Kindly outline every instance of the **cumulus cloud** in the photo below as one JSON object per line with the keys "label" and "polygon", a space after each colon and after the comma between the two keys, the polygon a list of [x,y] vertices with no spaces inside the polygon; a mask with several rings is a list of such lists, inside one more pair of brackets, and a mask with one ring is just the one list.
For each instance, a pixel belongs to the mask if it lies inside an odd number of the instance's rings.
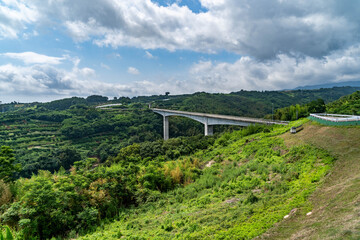
{"label": "cumulus cloud", "polygon": [[65,57],[53,57],[36,53],[34,52],[24,52],[20,53],[6,53],[0,54],[1,55],[18,60],[22,61],[26,64],[45,64],[54,65],[61,64]]}
{"label": "cumulus cloud", "polygon": [[131,74],[136,75],[140,74],[139,70],[134,67],[129,67],[128,69],[128,73]]}
{"label": "cumulus cloud", "polygon": [[[8,38],[13,39],[17,38],[20,32],[26,31],[27,25],[35,22],[39,19],[39,14],[36,7],[28,4],[23,1],[13,0],[4,0],[0,2],[0,39]],[[24,37],[29,36],[26,33]],[[32,33],[35,34],[35,32]]]}
{"label": "cumulus cloud", "polygon": [[200,61],[192,66],[188,75],[164,78],[159,81],[152,79],[146,79],[125,84],[111,83],[98,81],[95,70],[85,67],[79,67],[80,59],[73,58],[73,68],[69,70],[61,69],[56,65],[38,64],[19,66],[8,64],[0,66],[0,95],[3,101],[14,101],[13,96],[26,96],[27,101],[34,95],[38,100],[42,96],[48,96],[48,100],[60,97],[83,96],[98,94],[109,96],[128,96],[162,94],[167,91],[178,94],[200,91],[215,92],[231,92],[243,89],[252,90],[276,90],[296,87],[300,84],[307,85],[335,82],[356,80],[360,79],[360,45],[347,48],[344,52],[337,51],[322,59],[311,57],[296,58],[285,54],[280,54],[277,59],[262,61],[245,56],[233,63],[205,61]]}
{"label": "cumulus cloud", "polygon": [[48,97],[44,100],[49,100],[60,97],[81,96],[87,96],[93,94],[101,94],[110,96],[127,95],[132,95],[132,90],[130,86],[108,83],[97,81],[95,71],[90,68],[79,68],[77,62],[71,70],[67,70],[48,65],[43,65],[37,64],[30,66],[17,66],[12,64],[0,65],[0,95],[3,101],[15,101],[14,97],[26,99],[40,99],[44,96]]}
{"label": "cumulus cloud", "polygon": [[85,67],[79,67],[80,59],[73,59],[74,64],[72,69],[68,70],[49,65],[38,64],[34,64],[30,66],[19,66],[11,64],[0,65],[0,91],[1,101],[5,102],[18,101],[47,101],[66,97],[79,96],[87,96],[97,94],[108,96],[126,96],[149,95],[163,93],[175,87],[173,93],[183,93],[182,82],[174,79],[168,79],[160,83],[156,83],[148,80],[136,81],[125,84],[113,83],[98,81],[95,70]]}
{"label": "cumulus cloud", "polygon": [[[126,84],[112,83],[99,81],[95,70],[88,67],[80,67],[81,60],[76,57],[65,56],[61,58],[48,56],[32,52],[33,53],[5,53],[4,56],[19,59],[23,61],[23,65],[8,64],[0,65],[0,91],[1,101],[5,102],[18,101],[47,101],[64,97],[79,96],[88,96],[94,94],[98,94],[108,96],[134,96],[144,94],[154,94],[165,91],[161,89],[169,89],[171,85],[171,81],[165,81],[160,85],[147,80],[136,81]],[[72,68],[66,69],[58,65],[63,62],[66,63],[72,63]],[[133,67],[129,67],[130,74],[139,74],[139,71]],[[106,68],[108,66],[104,64],[100,65]]]}
{"label": "cumulus cloud", "polygon": [[359,66],[360,58],[360,45],[350,47],[344,51],[336,51],[330,55],[320,59],[308,56],[302,58],[298,58],[282,54],[278,55],[277,59],[261,62],[253,58],[245,56],[233,63],[215,63],[211,61],[202,61],[193,65],[190,71],[191,78],[195,80],[195,88],[201,89],[212,92],[230,92],[242,89],[251,90],[277,90],[296,87],[300,85],[312,85],[325,83],[358,80],[360,79],[360,70]]}
{"label": "cumulus cloud", "polygon": [[[89,41],[101,47],[116,47],[127,46],[145,49],[145,57],[152,58],[151,49],[163,48],[170,51],[185,50],[213,53],[223,50],[241,55],[237,61],[232,63],[224,62],[202,61],[193,65],[188,74],[182,77],[169,77],[161,82],[151,79],[125,84],[104,83],[97,81],[96,73],[93,69],[79,66],[80,59],[66,57],[51,57],[32,52],[18,53],[4,53],[3,56],[23,61],[25,66],[10,64],[0,66],[0,95],[9,94],[19,91],[25,94],[33,91],[40,94],[63,94],[72,95],[95,94],[133,96],[139,94],[156,94],[168,91],[174,93],[185,93],[197,91],[228,92],[243,89],[284,89],[298,86],[359,79],[360,41],[360,1],[338,1],[320,0],[314,1],[292,0],[198,0],[206,11],[193,12],[186,6],[179,6],[176,2],[167,6],[162,6],[151,0],[64,0],[60,1],[44,0],[3,0],[0,4],[0,39],[22,37],[26,38],[33,34],[37,34],[36,27],[27,29],[28,25],[41,23],[48,24],[52,27],[62,27],[78,43]],[[69,70],[58,68],[65,61],[73,61],[74,67]],[[139,70],[133,67],[128,67],[128,74],[140,74]],[[119,53],[115,53],[108,58],[120,58]]]}
{"label": "cumulus cloud", "polygon": [[360,1],[330,1],[326,0],[310,1],[295,0],[291,1],[277,0],[200,0],[201,5],[208,11],[196,13],[192,11],[186,6],[179,6],[176,2],[167,6],[161,6],[151,0],[126,0],[118,1],[112,0],[102,1],[98,0],[58,1],[33,0],[42,16],[58,19],[75,41],[91,41],[100,46],[111,46],[115,48],[121,46],[131,46],[147,49],[163,48],[172,51],[180,49],[207,52],[214,52],[225,50],[243,55],[249,55],[261,60],[274,58],[279,54],[302,55],[320,58],[338,49],[344,49],[359,42],[360,20],[360,15],[357,10],[360,6]]}

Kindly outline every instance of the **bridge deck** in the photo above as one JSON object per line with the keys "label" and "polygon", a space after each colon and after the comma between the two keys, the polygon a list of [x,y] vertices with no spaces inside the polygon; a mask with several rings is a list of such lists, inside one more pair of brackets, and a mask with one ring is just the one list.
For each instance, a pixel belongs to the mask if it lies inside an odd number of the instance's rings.
{"label": "bridge deck", "polygon": [[212,114],[194,112],[180,111],[174,110],[162,109],[152,108],[151,110],[159,112],[169,113],[169,115],[173,114],[174,115],[178,115],[176,114],[182,115],[186,115],[211,118],[217,119],[228,120],[243,122],[253,123],[266,124],[271,124],[286,125],[289,123],[285,121],[279,121],[271,120],[256,118],[242,117],[226,115]]}

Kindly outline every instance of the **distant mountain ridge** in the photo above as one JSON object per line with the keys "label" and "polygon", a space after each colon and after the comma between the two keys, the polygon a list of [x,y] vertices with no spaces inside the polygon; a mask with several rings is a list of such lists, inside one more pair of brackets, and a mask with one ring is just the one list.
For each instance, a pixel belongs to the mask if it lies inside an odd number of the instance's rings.
{"label": "distant mountain ridge", "polygon": [[316,85],[312,85],[300,86],[293,89],[291,90],[309,90],[325,88],[342,87],[360,87],[360,81],[345,81],[347,82],[331,83]]}

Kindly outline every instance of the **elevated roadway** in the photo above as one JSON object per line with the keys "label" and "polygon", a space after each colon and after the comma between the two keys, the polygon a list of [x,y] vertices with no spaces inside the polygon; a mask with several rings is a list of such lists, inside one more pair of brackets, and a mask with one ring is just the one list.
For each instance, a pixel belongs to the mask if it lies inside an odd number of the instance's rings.
{"label": "elevated roadway", "polygon": [[287,125],[289,122],[281,121],[277,121],[264,119],[243,117],[226,115],[211,114],[194,112],[190,112],[164,109],[152,108],[151,110],[163,116],[164,134],[164,140],[169,139],[169,122],[168,118],[171,116],[180,116],[189,118],[204,124],[205,132],[205,136],[213,134],[213,125],[229,125],[248,126],[252,124],[263,124],[270,125],[274,124],[281,125]]}

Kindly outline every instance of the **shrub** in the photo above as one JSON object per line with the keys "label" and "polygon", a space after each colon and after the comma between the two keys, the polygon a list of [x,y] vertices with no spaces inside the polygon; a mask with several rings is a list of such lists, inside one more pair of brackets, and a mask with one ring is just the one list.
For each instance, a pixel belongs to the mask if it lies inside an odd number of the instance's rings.
{"label": "shrub", "polygon": [[0,180],[0,207],[5,204],[10,202],[12,198],[12,194],[11,191],[10,186],[4,182],[5,181]]}

